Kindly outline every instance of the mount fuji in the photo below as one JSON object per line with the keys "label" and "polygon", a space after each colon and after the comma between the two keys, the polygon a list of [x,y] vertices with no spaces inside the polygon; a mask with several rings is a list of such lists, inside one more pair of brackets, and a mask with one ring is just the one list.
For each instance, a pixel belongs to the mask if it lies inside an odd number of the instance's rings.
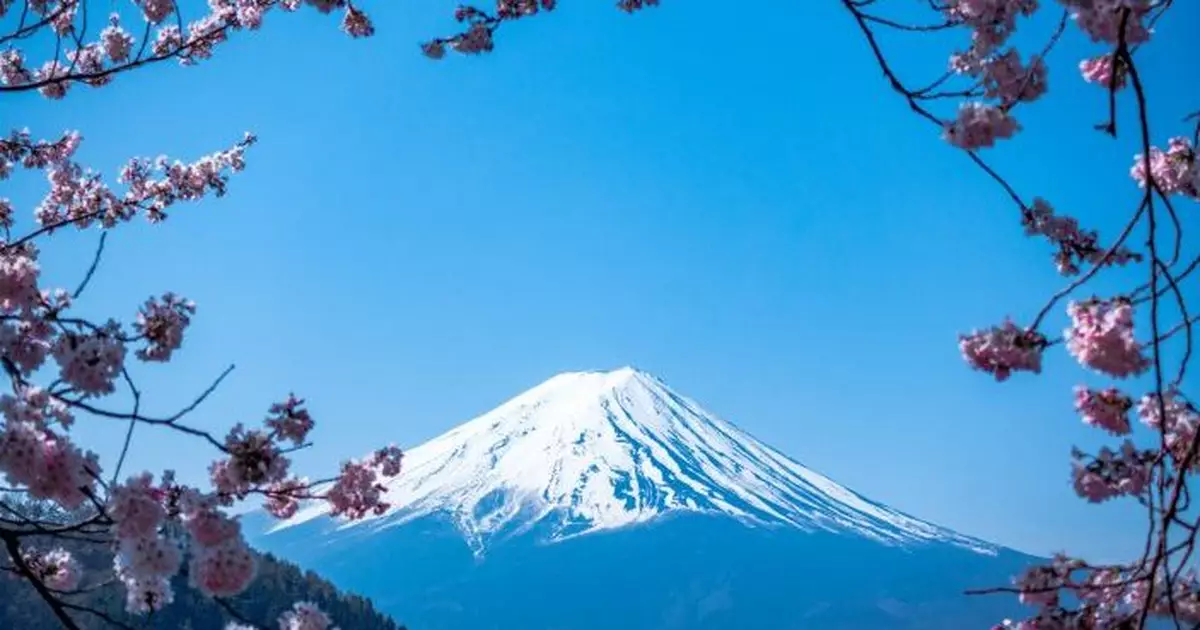
{"label": "mount fuji", "polygon": [[390,511],[348,525],[330,520],[322,504],[307,506],[280,523],[254,513],[244,518],[253,544],[321,573],[343,588],[359,592],[413,628],[435,630],[546,630],[762,628],[772,629],[985,628],[1017,612],[1008,597],[978,598],[961,595],[965,588],[1002,585],[1033,558],[924,521],[868,499],[807,468],[704,409],[646,372],[625,368],[612,371],[564,373],[554,377],[485,414],[405,453],[404,472],[386,487]]}

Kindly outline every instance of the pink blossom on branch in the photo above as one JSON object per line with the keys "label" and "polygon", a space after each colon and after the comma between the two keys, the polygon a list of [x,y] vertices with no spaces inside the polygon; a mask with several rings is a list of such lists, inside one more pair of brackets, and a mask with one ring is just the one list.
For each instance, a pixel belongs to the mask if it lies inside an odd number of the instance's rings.
{"label": "pink blossom on branch", "polygon": [[1075,391],[1075,408],[1082,416],[1085,423],[1119,436],[1130,434],[1129,413],[1133,406],[1133,400],[1115,388],[1111,388],[1097,391],[1080,385]]}
{"label": "pink blossom on branch", "polygon": [[944,125],[943,137],[952,145],[969,150],[991,147],[995,145],[996,140],[1010,138],[1020,129],[1020,125],[1002,108],[978,102],[969,102],[961,105],[955,120]]}
{"label": "pink blossom on branch", "polygon": [[284,402],[273,404],[269,411],[270,415],[265,423],[276,438],[290,441],[297,446],[303,444],[308,434],[314,428],[314,422],[308,411],[303,408],[304,400],[297,398],[294,394],[290,394]]}
{"label": "pink blossom on branch", "polygon": [[[1126,80],[1126,70],[1123,63],[1118,60],[1114,61],[1114,56],[1110,53],[1081,61],[1079,65],[1080,71],[1085,81],[1103,86],[1107,89],[1110,85],[1117,89],[1124,88]],[[1116,74],[1115,81],[1113,75],[1115,69]]]}
{"label": "pink blossom on branch", "polygon": [[376,515],[382,514],[391,506],[382,499],[386,488],[379,483],[377,474],[370,462],[347,461],[342,464],[340,475],[326,493],[325,498],[330,503],[330,515],[341,516],[354,520],[372,513]]}
{"label": "pink blossom on branch", "polygon": [[1189,457],[1189,452],[1200,431],[1200,413],[1176,391],[1168,391],[1161,397],[1154,393],[1148,394],[1139,401],[1136,412],[1143,424],[1164,434],[1163,438],[1166,446],[1177,467],[1187,469],[1200,467],[1200,459],[1194,451]]}
{"label": "pink blossom on branch", "polygon": [[[1174,137],[1169,140],[1168,149],[1163,151],[1157,147],[1151,147],[1149,155],[1150,175],[1158,189],[1164,194],[1181,194],[1200,200],[1200,163],[1197,159],[1197,154],[1189,139],[1182,137]],[[1144,189],[1147,184],[1146,161],[1142,153],[1134,157],[1134,164],[1130,172],[1139,187]]]}
{"label": "pink blossom on branch", "polygon": [[26,489],[33,498],[51,500],[68,509],[78,508],[95,489],[95,477],[101,471],[95,454],[81,450],[65,436],[32,422],[10,419],[0,429],[0,471],[11,486]]}
{"label": "pink blossom on branch", "polygon": [[318,608],[315,604],[308,602],[296,602],[293,606],[292,610],[286,611],[279,617],[279,624],[280,630],[338,630],[332,627],[332,621],[329,616]]}
{"label": "pink blossom on branch", "polygon": [[[1152,5],[1150,0],[1060,0],[1071,12],[1073,20],[1093,41],[1116,45],[1122,40],[1128,45],[1143,43],[1150,38],[1151,33],[1144,22],[1150,11]],[[1125,27],[1124,38],[1120,36],[1122,23]]]}
{"label": "pink blossom on branch", "polygon": [[1143,354],[1143,348],[1133,335],[1133,305],[1128,299],[1118,298],[1107,300],[1093,298],[1088,300],[1070,303],[1067,310],[1072,320],[1071,325],[1064,333],[1068,350],[1082,365],[1116,378],[1123,378],[1140,375],[1150,368],[1150,361]]}
{"label": "pink blossom on branch", "polygon": [[247,430],[240,422],[231,429],[225,440],[224,447],[229,457],[214,462],[210,468],[211,481],[219,493],[231,497],[243,498],[251,491],[281,481],[287,476],[290,462],[267,433],[257,430]]}
{"label": "pink blossom on branch", "polygon": [[1137,496],[1142,494],[1149,485],[1152,477],[1152,467],[1157,457],[1157,452],[1152,450],[1139,450],[1127,439],[1117,452],[1106,447],[1101,449],[1097,456],[1088,461],[1085,455],[1077,451],[1074,454],[1076,460],[1072,463],[1074,486],[1077,494],[1090,502],[1098,503],[1122,495]]}
{"label": "pink blossom on branch", "polygon": [[148,342],[148,347],[137,350],[136,355],[144,361],[164,362],[169,360],[173,352],[182,345],[184,331],[191,322],[191,317],[195,312],[195,304],[168,291],[160,299],[150,298],[139,312],[136,319],[135,328],[139,335]]}
{"label": "pink blossom on branch", "polygon": [[35,577],[47,587],[57,591],[72,591],[79,587],[82,576],[82,569],[78,562],[71,553],[61,548],[56,548],[45,552],[27,551],[23,554],[23,560]]}
{"label": "pink blossom on branch", "polygon": [[1058,248],[1053,257],[1056,266],[1062,275],[1074,275],[1080,273],[1080,264],[1086,262],[1098,265],[1123,265],[1129,262],[1141,262],[1142,256],[1122,246],[1110,253],[1098,244],[1098,232],[1081,229],[1077,220],[1068,216],[1056,215],[1049,203],[1040,198],[1035,198],[1031,207],[1022,211],[1022,224],[1027,235],[1043,235]]}
{"label": "pink blossom on branch", "polygon": [[959,347],[964,358],[972,368],[992,374],[997,381],[1004,381],[1015,371],[1027,371],[1040,374],[1042,353],[1048,341],[1036,331],[1022,329],[1012,322],[1006,320],[1003,324],[983,331],[975,331],[968,335],[959,335]]}
{"label": "pink blossom on branch", "polygon": [[1019,102],[1032,102],[1044,94],[1047,89],[1046,66],[1040,57],[1033,57],[1027,67],[1022,65],[1019,53],[1013,49],[1003,54],[992,58],[983,63],[982,74],[986,97],[1000,100],[1004,105]]}
{"label": "pink blossom on branch", "polygon": [[397,445],[390,445],[377,450],[372,457],[372,464],[378,467],[381,474],[385,477],[393,477],[398,476],[401,470],[404,453]]}

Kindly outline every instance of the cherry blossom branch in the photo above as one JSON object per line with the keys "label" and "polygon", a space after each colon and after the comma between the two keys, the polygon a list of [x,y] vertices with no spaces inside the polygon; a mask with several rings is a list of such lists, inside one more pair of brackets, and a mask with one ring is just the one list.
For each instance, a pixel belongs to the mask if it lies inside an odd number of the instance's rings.
{"label": "cherry blossom branch", "polygon": [[19,540],[9,532],[0,528],[0,541],[3,541],[11,562],[31,584],[35,590],[49,606],[52,612],[59,620],[67,630],[81,630],[78,625],[67,612],[62,603],[45,585],[42,581],[32,570],[24,558],[20,548]]}

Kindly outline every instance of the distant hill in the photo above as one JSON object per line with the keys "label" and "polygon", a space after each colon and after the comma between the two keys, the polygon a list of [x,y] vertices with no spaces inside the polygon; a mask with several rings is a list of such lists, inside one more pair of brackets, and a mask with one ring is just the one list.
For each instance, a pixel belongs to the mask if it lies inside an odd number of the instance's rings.
{"label": "distant hill", "polygon": [[[315,573],[302,571],[294,565],[267,554],[260,558],[259,574],[248,590],[230,601],[237,611],[263,629],[274,630],[278,627],[277,617],[297,601],[311,601],[326,611],[341,630],[404,630],[403,626],[377,611],[370,601],[360,596],[342,593]],[[94,591],[72,597],[71,601],[98,609],[129,626],[146,630],[222,630],[230,619],[216,603],[186,584],[186,577],[180,575],[175,580],[175,601],[150,617],[130,615],[124,612],[124,592],[121,584],[110,584]],[[61,630],[61,624],[54,618],[46,604],[25,581],[0,573],[0,630]],[[86,566],[112,566],[103,549],[91,545],[89,550],[80,550]],[[74,615],[82,628],[108,630],[114,627],[86,613]]]}

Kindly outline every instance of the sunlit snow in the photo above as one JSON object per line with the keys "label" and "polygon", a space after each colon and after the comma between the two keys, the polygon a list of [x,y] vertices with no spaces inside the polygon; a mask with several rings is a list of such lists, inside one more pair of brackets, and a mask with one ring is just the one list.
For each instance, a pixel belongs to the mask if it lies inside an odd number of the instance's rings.
{"label": "sunlit snow", "polygon": [[[941,541],[993,555],[995,547],[903,514],[865,498],[798,463],[706,411],[649,374],[628,367],[613,371],[566,373],[554,377],[489,412],[407,452],[404,472],[389,483],[387,499],[392,510],[347,527],[387,528],[430,514],[448,514],[477,551],[494,535],[546,526],[551,541],[642,523],[670,513],[723,514],[753,526],[774,526],[853,533],[896,546]],[[323,516],[326,508],[316,503],[276,526],[275,531]]]}

